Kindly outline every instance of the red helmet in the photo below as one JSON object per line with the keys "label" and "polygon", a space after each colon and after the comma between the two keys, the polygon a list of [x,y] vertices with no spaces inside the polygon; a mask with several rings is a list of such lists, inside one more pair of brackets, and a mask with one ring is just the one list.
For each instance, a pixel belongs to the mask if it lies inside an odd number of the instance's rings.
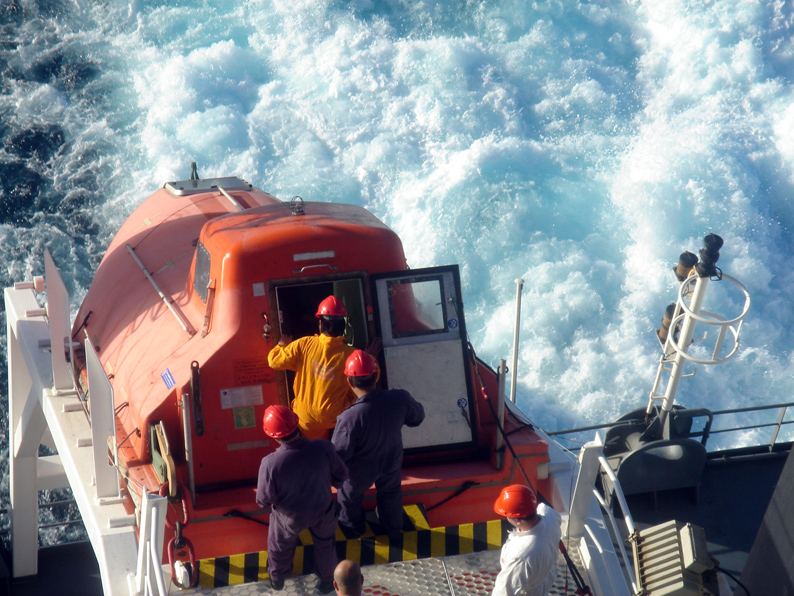
{"label": "red helmet", "polygon": [[535,492],[527,486],[518,484],[514,484],[503,489],[494,504],[494,511],[499,515],[511,518],[521,518],[533,515],[537,509],[537,498]]}
{"label": "red helmet", "polygon": [[263,431],[270,437],[278,439],[289,435],[298,427],[298,416],[291,410],[287,407],[282,405],[272,405],[267,408],[263,417]]}
{"label": "red helmet", "polygon": [[346,362],[344,374],[349,377],[366,377],[378,372],[378,368],[374,358],[366,352],[361,350],[356,350],[347,358]]}
{"label": "red helmet", "polygon": [[326,298],[319,304],[316,316],[318,318],[322,316],[333,316],[346,317],[347,313],[346,308],[342,301],[335,296],[331,295]]}

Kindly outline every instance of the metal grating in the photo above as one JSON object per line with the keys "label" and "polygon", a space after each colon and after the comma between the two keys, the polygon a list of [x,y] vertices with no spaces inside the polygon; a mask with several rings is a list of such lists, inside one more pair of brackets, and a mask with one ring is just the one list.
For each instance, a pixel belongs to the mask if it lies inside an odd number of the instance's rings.
{"label": "metal grating", "polygon": [[[363,594],[367,596],[490,596],[500,565],[499,560],[500,550],[494,550],[475,553],[366,566],[362,568],[365,579]],[[190,593],[206,596],[252,596],[264,594],[272,594],[278,596],[316,596],[318,580],[314,573],[287,579],[283,590],[276,592],[271,589],[269,581],[264,581],[217,588],[198,589]],[[569,596],[573,593],[575,586],[569,575],[564,560],[560,555],[558,562],[558,576],[548,596]],[[569,553],[574,562],[582,569],[579,553],[575,547],[569,546]]]}
{"label": "metal grating", "polygon": [[[487,550],[500,550],[510,525],[502,519],[437,528],[430,528],[422,506],[406,505],[403,532],[401,536],[391,540],[383,534],[378,523],[372,520],[368,521],[367,532],[360,538],[347,540],[341,530],[337,530],[337,557],[354,560],[364,567],[375,565],[420,559],[445,557]],[[215,588],[270,579],[267,573],[267,552],[250,553],[199,560],[199,583],[202,588]],[[313,546],[310,534],[307,530],[301,533],[294,557],[293,572],[297,575],[309,575],[314,570]]]}

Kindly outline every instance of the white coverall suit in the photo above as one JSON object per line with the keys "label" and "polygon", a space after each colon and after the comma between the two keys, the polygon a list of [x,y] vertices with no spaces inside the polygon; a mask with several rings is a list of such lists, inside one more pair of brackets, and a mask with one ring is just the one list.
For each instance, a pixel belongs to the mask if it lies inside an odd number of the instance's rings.
{"label": "white coverall suit", "polygon": [[531,530],[521,531],[516,530],[509,532],[507,540],[501,550],[501,569],[495,581],[493,596],[547,596],[555,580],[557,569],[557,559],[559,555],[559,543],[561,536],[561,515],[553,509],[542,503],[537,506],[537,512],[542,518]]}

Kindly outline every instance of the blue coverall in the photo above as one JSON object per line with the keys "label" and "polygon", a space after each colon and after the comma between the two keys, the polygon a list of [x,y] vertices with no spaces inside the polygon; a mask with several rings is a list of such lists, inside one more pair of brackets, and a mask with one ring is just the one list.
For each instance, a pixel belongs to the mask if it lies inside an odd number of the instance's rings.
{"label": "blue coverall", "polygon": [[336,508],[332,497],[331,486],[339,487],[348,477],[348,470],[329,441],[323,440],[310,440],[300,437],[294,441],[282,444],[277,450],[263,458],[259,470],[256,500],[259,507],[272,507],[268,532],[268,568],[271,579],[280,580],[290,575],[293,567],[293,559],[299,533],[308,527],[313,539],[316,571],[321,580],[331,581],[337,562],[335,547],[335,535],[337,524]]}
{"label": "blue coverall", "polygon": [[402,528],[401,470],[403,457],[402,426],[417,427],[424,419],[424,408],[405,390],[375,390],[361,397],[337,418],[337,424],[332,439],[337,452],[349,468],[349,477],[338,491],[338,500],[341,506],[340,525],[345,526],[355,533],[362,533],[365,527],[363,500],[365,491],[374,483],[376,488],[377,509],[380,524],[388,535],[398,534]]}

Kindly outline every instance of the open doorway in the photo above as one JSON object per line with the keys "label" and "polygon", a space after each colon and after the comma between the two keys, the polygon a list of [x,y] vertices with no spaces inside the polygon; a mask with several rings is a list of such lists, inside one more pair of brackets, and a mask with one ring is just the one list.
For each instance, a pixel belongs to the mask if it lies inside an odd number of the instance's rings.
{"label": "open doorway", "polygon": [[318,334],[318,323],[315,315],[320,302],[331,294],[342,300],[348,313],[348,324],[345,335],[346,341],[357,348],[364,349],[368,340],[361,279],[351,279],[338,281],[282,286],[276,288],[276,296],[282,334],[289,334],[295,339],[300,337]]}
{"label": "open doorway", "polygon": [[[348,321],[345,333],[345,341],[356,348],[364,350],[369,340],[367,330],[362,282],[359,278],[319,282],[295,285],[283,285],[275,288],[280,325],[280,333],[290,335],[294,339],[318,334],[318,321],[315,315],[320,302],[332,294],[344,302],[348,315]],[[294,375],[293,371],[287,371],[286,387],[290,400],[294,398],[293,391]]]}

